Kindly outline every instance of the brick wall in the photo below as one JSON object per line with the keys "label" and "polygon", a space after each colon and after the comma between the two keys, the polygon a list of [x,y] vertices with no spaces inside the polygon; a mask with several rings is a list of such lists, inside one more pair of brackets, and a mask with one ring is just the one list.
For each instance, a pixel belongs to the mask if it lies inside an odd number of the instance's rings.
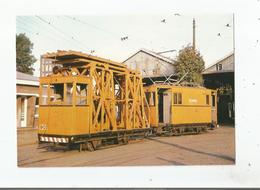
{"label": "brick wall", "polygon": [[29,93],[38,94],[39,92],[39,87],[37,86],[20,85],[16,85],[16,89],[17,93]]}
{"label": "brick wall", "polygon": [[[16,99],[17,103],[16,105],[17,107],[16,113],[17,115],[17,128],[20,128],[21,126],[21,120],[22,98],[27,98],[27,114],[26,118],[27,122],[26,123],[26,127],[31,127],[29,128],[37,127],[38,123],[38,118],[35,118],[35,110],[36,100],[37,96],[29,94],[38,94],[39,92],[39,88],[38,86],[20,85],[16,85],[17,95]],[[23,93],[22,95],[20,94]]]}

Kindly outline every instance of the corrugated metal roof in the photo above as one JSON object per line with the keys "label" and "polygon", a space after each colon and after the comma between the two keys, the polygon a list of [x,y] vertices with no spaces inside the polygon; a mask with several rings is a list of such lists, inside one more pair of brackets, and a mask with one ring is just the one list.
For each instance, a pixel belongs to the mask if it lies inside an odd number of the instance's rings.
{"label": "corrugated metal roof", "polygon": [[16,79],[21,80],[33,81],[37,81],[38,83],[39,79],[39,78],[35,76],[31,75],[16,71]]}
{"label": "corrugated metal roof", "polygon": [[152,56],[157,57],[157,58],[162,60],[171,64],[174,64],[174,60],[173,60],[169,58],[156,53],[157,52],[154,52],[150,50],[144,49],[143,48],[139,50],[134,54],[125,60],[123,63],[125,62],[135,55],[140,52],[143,52]]}

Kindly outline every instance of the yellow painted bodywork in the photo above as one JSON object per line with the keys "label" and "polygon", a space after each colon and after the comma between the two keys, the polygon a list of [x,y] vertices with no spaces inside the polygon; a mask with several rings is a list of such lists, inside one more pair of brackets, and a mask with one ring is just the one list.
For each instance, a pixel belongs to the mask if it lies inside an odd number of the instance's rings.
{"label": "yellow painted bodywork", "polygon": [[155,115],[158,115],[158,110],[157,112],[156,106],[151,106],[150,109],[150,125],[154,125],[157,124],[158,126],[158,117],[155,117]]}
{"label": "yellow painted bodywork", "polygon": [[40,124],[46,124],[47,128],[44,130],[39,129],[39,134],[64,135],[75,135],[88,134],[89,132],[89,117],[87,117],[89,113],[89,109],[88,106],[84,107],[62,106],[48,106],[46,107],[40,107],[39,109],[39,113],[41,117],[39,119]]}
{"label": "yellow painted bodywork", "polygon": [[[39,126],[38,133],[43,135],[77,135],[88,134],[90,130],[89,128],[90,124],[90,117],[88,117],[89,113],[90,113],[90,109],[88,104],[84,105],[76,106],[74,97],[71,104],[67,104],[63,101],[59,102],[51,103],[49,98],[52,90],[48,87],[48,105],[42,105],[41,95],[40,97],[39,116]],[[72,83],[70,84],[80,83],[89,84],[89,78],[80,76],[77,77],[73,76],[63,77],[65,76],[51,76],[47,77],[40,77],[40,95],[42,94],[42,85],[59,83],[63,84]],[[73,93],[75,96],[75,85],[73,89]],[[87,102],[89,102],[89,96],[87,96]]]}
{"label": "yellow painted bodywork", "polygon": [[171,123],[172,124],[192,124],[207,123],[211,123],[211,111],[210,107],[206,106],[172,106]]}
{"label": "yellow painted bodywork", "polygon": [[[171,89],[172,94],[176,92],[177,93],[182,93],[182,104],[171,104],[171,124],[186,124],[207,123],[211,123],[211,98],[209,98],[209,103],[207,106],[206,101],[206,95],[211,96],[211,90],[206,89],[202,88],[184,87],[176,87]],[[172,99],[173,101],[173,97],[172,95]]]}
{"label": "yellow painted bodywork", "polygon": [[[179,86],[165,85],[155,84],[144,88],[146,93],[151,93],[151,92],[155,93],[155,105],[150,106],[150,125],[154,127],[159,127],[157,126],[165,125],[165,123],[160,123],[158,113],[159,115],[159,105],[158,91],[163,89],[165,94],[170,94],[171,98],[170,105],[170,121],[168,124],[174,125],[199,124],[209,124],[213,122],[216,123],[217,106],[216,101],[217,97],[216,96],[216,91],[208,89],[201,87],[191,87]],[[181,93],[182,97],[182,104],[174,104],[174,93]],[[215,108],[212,107],[212,100],[211,95],[215,94]],[[206,94],[209,97],[208,101],[208,105],[206,102]],[[213,113],[212,110],[216,110]]]}

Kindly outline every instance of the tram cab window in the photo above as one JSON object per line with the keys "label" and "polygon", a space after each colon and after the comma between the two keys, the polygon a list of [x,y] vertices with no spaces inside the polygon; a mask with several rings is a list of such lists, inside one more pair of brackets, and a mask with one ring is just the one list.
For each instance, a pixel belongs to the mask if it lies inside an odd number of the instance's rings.
{"label": "tram cab window", "polygon": [[58,103],[63,102],[64,98],[64,83],[57,83],[55,84],[51,84],[50,87],[51,93],[50,102],[54,103]]}
{"label": "tram cab window", "polygon": [[73,84],[71,83],[67,83],[66,86],[66,97],[65,104],[70,105],[72,104],[73,100]]}
{"label": "tram cab window", "polygon": [[76,86],[76,105],[86,105],[87,103],[87,84],[77,83]]}

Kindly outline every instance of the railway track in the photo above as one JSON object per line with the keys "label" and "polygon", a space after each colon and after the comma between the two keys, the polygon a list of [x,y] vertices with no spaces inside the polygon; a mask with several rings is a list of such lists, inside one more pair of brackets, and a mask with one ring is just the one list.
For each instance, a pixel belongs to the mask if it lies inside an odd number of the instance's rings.
{"label": "railway track", "polygon": [[64,166],[68,167],[89,166],[105,166],[158,165],[178,165],[178,163],[182,163],[182,165],[197,164],[209,164],[234,163],[234,150],[234,135],[232,128],[220,129],[217,130],[209,131],[203,135],[186,135],[175,138],[174,137],[162,136],[158,137],[149,136],[148,138],[129,141],[128,145],[122,146],[123,144],[110,145],[98,148],[97,151],[91,152],[86,151],[80,152],[77,150],[64,151],[64,147],[49,148],[49,146],[43,145],[39,146],[35,143],[34,145],[22,146],[18,146],[18,167],[60,167]]}

